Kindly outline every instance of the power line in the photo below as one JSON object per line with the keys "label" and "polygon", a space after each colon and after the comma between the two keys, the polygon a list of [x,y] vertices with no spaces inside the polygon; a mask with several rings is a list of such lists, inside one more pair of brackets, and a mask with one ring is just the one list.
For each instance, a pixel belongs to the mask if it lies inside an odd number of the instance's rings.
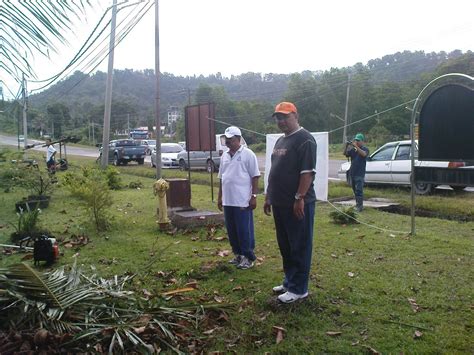
{"label": "power line", "polygon": [[[91,62],[98,60],[100,55],[102,55],[105,51],[107,52],[87,74],[87,75],[78,81],[70,88],[64,91],[60,95],[55,98],[58,100],[65,96],[81,83],[84,80],[89,77],[89,74],[96,69],[109,54],[109,49],[104,49],[94,57],[87,65],[88,66],[94,64]],[[149,10],[153,5],[152,3],[146,10],[143,10],[146,5],[139,11],[143,11],[143,12],[139,17],[139,18],[132,23],[133,18],[127,25],[128,27],[124,30],[122,30],[123,34],[119,34],[119,39],[115,42],[114,48],[124,39]]]}
{"label": "power line", "polygon": [[[108,39],[108,36],[104,37],[86,56],[87,51],[97,42],[101,34],[106,30],[110,23],[110,20],[106,23],[90,44],[86,46],[87,43],[93,35],[109,10],[109,7],[104,13],[94,29],[87,39],[86,41],[70,63],[61,71],[52,77],[38,82],[50,81],[47,84],[39,88],[34,89],[32,92],[41,90],[51,85],[61,77],[61,75],[69,69],[68,73],[69,73],[76,69],[72,67],[75,64],[79,65],[85,61],[89,57]],[[108,56],[109,50],[106,42],[104,46],[80,71],[87,71],[89,67],[93,66],[93,67],[89,74]],[[152,3],[146,11],[142,14],[138,20],[135,19],[139,14],[146,7],[146,3],[138,10],[138,14],[125,24],[123,29],[119,30],[119,37],[120,35],[120,31],[126,33],[117,40],[114,47],[118,45],[149,9],[154,4]],[[133,10],[129,12],[125,18],[121,21],[117,27],[120,27],[133,13],[133,11],[139,6],[135,6]],[[95,63],[100,59],[100,60],[96,65]],[[65,96],[63,94],[59,97]],[[99,58],[103,56],[103,59]],[[72,87],[78,86],[76,85]]]}

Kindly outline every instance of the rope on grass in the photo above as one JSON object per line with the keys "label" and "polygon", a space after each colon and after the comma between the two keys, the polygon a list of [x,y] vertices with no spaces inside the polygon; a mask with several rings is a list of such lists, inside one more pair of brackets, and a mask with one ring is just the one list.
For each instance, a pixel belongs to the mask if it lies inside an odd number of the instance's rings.
{"label": "rope on grass", "polygon": [[376,229],[384,232],[388,232],[398,234],[409,234],[409,232],[407,231],[400,231],[387,229],[383,228],[373,225],[367,223],[359,220],[351,216],[340,209],[339,209],[333,204],[329,201],[329,200],[323,202],[326,202],[336,210],[340,213],[359,223],[368,227]]}

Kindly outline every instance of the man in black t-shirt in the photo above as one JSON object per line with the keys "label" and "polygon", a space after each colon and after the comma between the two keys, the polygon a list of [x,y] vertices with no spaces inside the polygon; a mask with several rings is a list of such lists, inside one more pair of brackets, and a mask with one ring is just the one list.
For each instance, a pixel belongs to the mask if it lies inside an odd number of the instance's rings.
{"label": "man in black t-shirt", "polygon": [[363,145],[365,138],[362,133],[355,134],[354,141],[347,143],[346,149],[344,153],[346,156],[351,158],[351,166],[349,172],[351,180],[351,183],[355,198],[356,202],[356,210],[360,213],[363,209],[363,190],[365,179],[366,165],[366,161],[369,154],[368,148]]}
{"label": "man in black t-shirt", "polygon": [[273,288],[274,292],[281,293],[277,298],[284,303],[289,303],[308,297],[308,283],[311,264],[313,231],[316,198],[313,183],[316,171],[316,153],[317,147],[314,137],[306,130],[299,126],[298,115],[295,105],[289,102],[282,102],[276,106],[273,116],[284,135],[277,140],[271,156],[271,166],[264,208],[264,213],[268,215],[273,211],[278,244],[282,257],[285,276],[282,284]]}

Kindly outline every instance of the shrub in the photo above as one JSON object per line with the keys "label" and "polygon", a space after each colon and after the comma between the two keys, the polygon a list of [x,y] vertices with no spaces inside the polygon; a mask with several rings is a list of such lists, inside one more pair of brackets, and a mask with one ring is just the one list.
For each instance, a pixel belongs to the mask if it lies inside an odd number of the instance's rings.
{"label": "shrub", "polygon": [[32,237],[39,233],[37,225],[41,211],[40,209],[36,208],[31,211],[27,204],[27,210],[21,210],[17,213],[18,219],[17,224],[10,223],[15,229],[15,233],[12,234],[11,237],[12,242],[17,242],[22,239],[29,236]]}
{"label": "shrub", "polygon": [[143,188],[143,183],[139,181],[133,181],[129,183],[128,187],[131,189],[136,189],[141,188],[139,189]]}
{"label": "shrub", "polygon": [[261,152],[265,152],[266,148],[266,143],[257,143],[249,146],[249,147],[252,151],[256,153]]}
{"label": "shrub", "polygon": [[122,181],[120,176],[120,172],[115,167],[111,166],[107,166],[107,168],[103,171],[105,175],[109,188],[113,190],[118,190],[122,188]]}
{"label": "shrub", "polygon": [[357,213],[354,207],[350,207],[348,208],[339,210],[331,211],[329,215],[332,219],[335,224],[356,224],[358,223],[356,219],[357,217]]}
{"label": "shrub", "polygon": [[72,196],[76,197],[80,202],[82,206],[89,214],[94,222],[95,229],[99,232],[107,230],[110,226],[108,209],[112,204],[112,198],[106,175],[105,173],[97,168],[88,168],[82,170],[82,175],[70,173],[65,174],[63,178],[63,183],[70,192]]}

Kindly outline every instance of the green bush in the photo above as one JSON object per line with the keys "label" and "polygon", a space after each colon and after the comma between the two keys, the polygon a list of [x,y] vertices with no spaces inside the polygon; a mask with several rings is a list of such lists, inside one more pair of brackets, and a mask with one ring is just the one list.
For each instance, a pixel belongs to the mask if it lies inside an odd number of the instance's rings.
{"label": "green bush", "polygon": [[335,224],[357,224],[357,213],[354,207],[349,207],[349,208],[338,210],[333,211],[329,213],[330,218],[332,219]]}
{"label": "green bush", "polygon": [[76,197],[80,202],[82,206],[92,218],[95,229],[99,232],[107,230],[110,226],[110,214],[108,210],[112,204],[112,198],[110,189],[108,183],[107,176],[103,171],[96,168],[84,168],[81,175],[70,172],[64,175],[63,182],[73,197]]}
{"label": "green bush", "polygon": [[265,152],[266,150],[266,143],[257,143],[249,146],[249,150],[250,148],[254,153]]}
{"label": "green bush", "polygon": [[39,231],[37,225],[41,211],[41,210],[37,208],[30,210],[28,206],[26,210],[21,210],[17,213],[18,219],[17,224],[10,223],[15,229],[15,233],[12,234],[11,237],[12,242],[17,242],[22,239],[29,236],[32,237],[36,235]]}
{"label": "green bush", "polygon": [[116,167],[108,165],[104,172],[109,188],[113,190],[118,190],[122,188],[122,181],[120,175],[120,173]]}
{"label": "green bush", "polygon": [[143,188],[143,183],[140,181],[133,181],[128,184],[128,188],[132,189]]}

